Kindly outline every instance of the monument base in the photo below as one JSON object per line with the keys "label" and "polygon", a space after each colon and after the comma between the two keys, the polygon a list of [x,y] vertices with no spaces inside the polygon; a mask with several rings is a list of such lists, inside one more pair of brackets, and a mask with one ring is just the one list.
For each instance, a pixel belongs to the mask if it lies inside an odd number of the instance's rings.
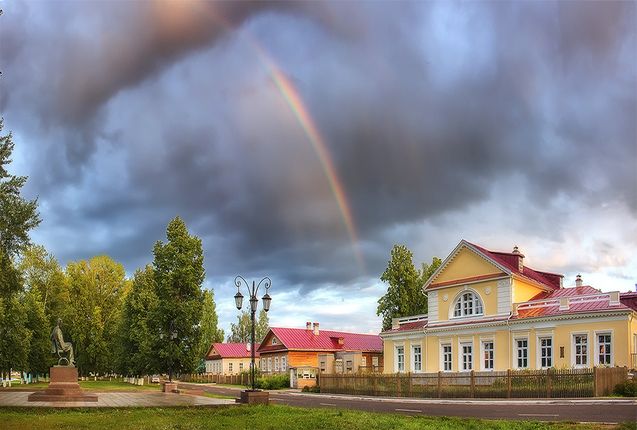
{"label": "monument base", "polygon": [[262,404],[269,405],[269,393],[266,391],[259,391],[245,390],[241,392],[240,403],[247,404]]}
{"label": "monument base", "polygon": [[48,387],[44,390],[30,394],[27,401],[62,402],[71,402],[75,401],[82,402],[97,402],[97,394],[91,394],[83,392],[80,387],[78,381],[78,373],[77,368],[64,366],[55,366],[50,368],[50,382]]}

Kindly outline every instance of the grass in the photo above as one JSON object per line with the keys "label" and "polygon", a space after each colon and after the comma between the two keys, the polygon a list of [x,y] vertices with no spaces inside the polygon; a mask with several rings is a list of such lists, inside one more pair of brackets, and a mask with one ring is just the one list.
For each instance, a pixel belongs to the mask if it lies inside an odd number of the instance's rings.
{"label": "grass", "polygon": [[[169,408],[84,409],[45,409],[31,408],[27,409],[7,408],[0,409],[2,417],[2,428],[6,430],[30,430],[67,429],[71,430],[92,429],[98,428],[108,430],[142,429],[165,430],[192,430],[216,428],[231,429],[259,429],[282,430],[296,429],[341,430],[365,430],[388,429],[423,430],[487,429],[500,430],[585,430],[608,429],[613,427],[591,424],[555,423],[522,421],[490,420],[437,417],[411,417],[402,415],[374,413],[336,409],[303,408],[275,405],[268,406],[207,408],[203,407]],[[633,428],[631,423],[618,428]]]}
{"label": "grass", "polygon": [[[160,384],[146,384],[142,386],[135,385],[116,380],[108,381],[101,380],[93,381],[88,380],[79,382],[81,388],[86,390],[102,392],[111,391],[157,391],[161,389]],[[34,390],[32,391],[42,390],[48,387],[48,383],[44,382],[37,382],[39,383],[27,384],[12,384],[12,387],[7,387],[3,389],[5,390],[19,389],[21,391]],[[0,386],[0,391],[3,390]]]}

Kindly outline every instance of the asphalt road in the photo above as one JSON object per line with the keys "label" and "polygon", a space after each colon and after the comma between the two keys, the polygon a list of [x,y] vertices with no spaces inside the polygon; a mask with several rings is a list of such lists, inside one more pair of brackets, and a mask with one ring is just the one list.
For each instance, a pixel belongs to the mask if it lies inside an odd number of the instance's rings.
{"label": "asphalt road", "polygon": [[[270,391],[270,399],[271,403],[302,407],[318,407],[351,409],[376,412],[397,413],[414,416],[448,416],[490,419],[509,419],[551,421],[596,422],[610,423],[629,422],[637,423],[637,401],[626,399],[609,399],[597,400],[591,399],[561,400],[557,399],[547,400],[526,399],[522,400],[453,400],[382,398],[321,394],[301,393],[297,391]],[[203,389],[208,392],[238,397],[241,389],[211,385],[193,384],[179,384],[184,387]]]}

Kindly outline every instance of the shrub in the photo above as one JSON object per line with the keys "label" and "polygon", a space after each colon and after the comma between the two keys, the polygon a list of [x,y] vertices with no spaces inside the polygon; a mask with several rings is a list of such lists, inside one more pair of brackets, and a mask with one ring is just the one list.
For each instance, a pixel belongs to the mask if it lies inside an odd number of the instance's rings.
{"label": "shrub", "polygon": [[257,388],[271,390],[290,388],[290,379],[289,374],[286,373],[282,374],[277,374],[269,376],[257,378]]}
{"label": "shrub", "polygon": [[320,388],[319,386],[315,386],[311,387],[309,386],[305,386],[302,388],[302,392],[320,393]]}
{"label": "shrub", "polygon": [[631,397],[637,397],[637,380],[633,379],[634,380],[627,380],[622,383],[616,385],[614,389],[614,393],[622,396]]}

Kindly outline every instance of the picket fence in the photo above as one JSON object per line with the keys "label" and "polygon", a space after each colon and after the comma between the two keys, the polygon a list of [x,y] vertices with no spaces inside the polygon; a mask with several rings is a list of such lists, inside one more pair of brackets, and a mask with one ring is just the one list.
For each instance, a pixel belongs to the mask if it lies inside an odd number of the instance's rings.
{"label": "picket fence", "polygon": [[381,374],[364,373],[356,374],[319,374],[320,392],[325,393],[384,396],[435,398],[568,398],[605,396],[611,394],[615,386],[627,379],[629,370],[625,367],[605,368],[526,370],[517,370],[478,372],[452,372]]}

